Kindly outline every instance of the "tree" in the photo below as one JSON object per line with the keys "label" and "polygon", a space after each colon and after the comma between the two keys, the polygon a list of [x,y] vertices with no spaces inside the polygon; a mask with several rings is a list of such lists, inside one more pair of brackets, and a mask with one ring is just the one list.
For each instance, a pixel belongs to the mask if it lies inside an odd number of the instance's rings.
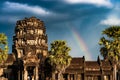
{"label": "tree", "polygon": [[50,63],[52,67],[52,71],[53,73],[57,72],[58,74],[58,80],[62,80],[62,73],[64,73],[65,69],[69,66],[72,59],[70,55],[69,54],[70,49],[71,51],[70,47],[68,47],[65,41],[59,40],[57,40],[51,43],[51,50],[49,51],[50,55],[49,54]]}
{"label": "tree", "polygon": [[6,60],[7,59],[8,49],[7,37],[4,33],[0,33],[0,63]]}
{"label": "tree", "polygon": [[114,62],[114,72],[115,70],[114,74],[115,78],[112,80],[116,80],[116,68],[118,67],[115,67],[119,64],[120,58],[120,26],[112,26],[108,28],[103,31],[102,34],[105,35],[105,36],[100,39],[99,43],[101,47],[100,51],[102,56],[105,58],[103,59],[107,59],[113,62]]}

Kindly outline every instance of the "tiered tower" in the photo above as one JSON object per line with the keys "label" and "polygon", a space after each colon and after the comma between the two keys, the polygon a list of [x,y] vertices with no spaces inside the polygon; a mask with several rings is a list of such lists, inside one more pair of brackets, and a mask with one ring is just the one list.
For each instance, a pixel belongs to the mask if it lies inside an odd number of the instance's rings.
{"label": "tiered tower", "polygon": [[[16,57],[16,59],[18,62],[21,61],[23,62],[24,70],[21,72],[21,70],[17,72],[20,72],[18,75],[19,80],[27,80],[27,78],[32,78],[29,80],[33,79],[31,80],[38,80],[38,77],[41,73],[38,74],[38,72],[40,72],[41,65],[44,63],[44,60],[47,55],[48,51],[47,37],[46,33],[46,29],[44,25],[43,21],[40,20],[34,17],[30,17],[32,18],[26,18],[23,20],[21,20],[17,21],[15,31],[15,36],[13,36],[13,44],[14,42],[13,46],[12,51]],[[20,77],[22,72],[23,74],[24,79],[19,78],[19,75]]]}
{"label": "tiered tower", "polygon": [[14,41],[13,48],[13,53],[15,53],[16,59],[19,59],[24,58],[22,57],[28,54],[28,52],[32,52],[32,54],[37,55],[40,60],[41,57],[45,57],[47,55],[48,49],[47,40],[46,29],[44,25],[43,21],[40,20],[35,18],[36,17],[32,17],[30,18],[26,18],[23,20],[17,21],[15,31],[15,36],[13,38],[13,43]]}

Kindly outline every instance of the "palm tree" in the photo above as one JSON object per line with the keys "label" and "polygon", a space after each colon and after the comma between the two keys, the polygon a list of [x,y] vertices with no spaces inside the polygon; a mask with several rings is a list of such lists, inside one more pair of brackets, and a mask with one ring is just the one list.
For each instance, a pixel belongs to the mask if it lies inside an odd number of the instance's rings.
{"label": "palm tree", "polygon": [[108,28],[103,31],[102,34],[105,35],[105,36],[100,39],[99,43],[101,47],[100,51],[102,56],[105,58],[103,59],[107,59],[113,62],[114,62],[114,76],[115,76],[113,80],[116,80],[116,75],[117,65],[119,65],[120,57],[120,26],[112,26]]}
{"label": "palm tree", "polygon": [[52,43],[51,44],[51,50],[49,51],[50,53],[49,57],[50,61],[50,63],[52,66],[52,72],[55,73],[55,72],[58,73],[58,80],[62,80],[63,76],[62,78],[62,73],[64,73],[65,69],[69,66],[72,59],[70,55],[69,54],[70,49],[71,51],[70,47],[68,47],[65,41],[59,40],[57,40]]}
{"label": "palm tree", "polygon": [[0,63],[6,60],[7,59],[8,49],[7,37],[4,33],[0,33]]}

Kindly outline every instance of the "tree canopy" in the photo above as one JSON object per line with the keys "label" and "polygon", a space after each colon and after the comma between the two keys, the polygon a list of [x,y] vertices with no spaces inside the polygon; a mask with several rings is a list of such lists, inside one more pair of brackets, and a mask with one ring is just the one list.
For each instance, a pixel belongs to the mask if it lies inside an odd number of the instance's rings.
{"label": "tree canopy", "polygon": [[70,55],[69,54],[70,50],[71,50],[69,46],[68,48],[66,41],[61,40],[57,40],[51,43],[51,50],[49,51],[50,55],[49,54],[50,63],[52,66],[52,71],[54,71],[55,73],[55,71],[59,74],[60,72],[60,74],[64,72],[67,67],[69,66],[72,59]]}
{"label": "tree canopy", "polygon": [[7,58],[8,50],[8,46],[7,37],[4,33],[0,33],[0,64],[3,60],[4,62]]}
{"label": "tree canopy", "polygon": [[100,39],[99,43],[101,47],[100,51],[102,56],[106,59],[106,58],[115,62],[119,61],[120,59],[120,26],[112,26],[110,27],[105,29],[102,33],[104,36]]}

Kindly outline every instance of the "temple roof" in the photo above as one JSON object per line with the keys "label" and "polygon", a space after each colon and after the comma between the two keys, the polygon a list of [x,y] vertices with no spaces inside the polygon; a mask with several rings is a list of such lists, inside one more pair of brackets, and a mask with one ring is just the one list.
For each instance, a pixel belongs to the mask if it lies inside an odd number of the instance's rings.
{"label": "temple roof", "polygon": [[100,68],[100,66],[97,61],[85,61],[86,68],[96,68],[94,69],[99,68]]}
{"label": "temple roof", "polygon": [[[70,73],[78,71],[80,72],[81,70],[81,72],[85,71],[83,70],[88,71],[88,75],[90,71],[91,73],[91,71],[95,73],[96,74],[100,74],[101,70],[101,69],[105,71],[111,71],[112,67],[112,65],[110,61],[103,60],[95,61],[85,61],[84,57],[79,57],[75,58],[72,58],[71,64],[70,65],[66,70],[66,72],[72,72]],[[79,71],[79,70],[80,70],[80,71]]]}
{"label": "temple roof", "polygon": [[6,63],[10,64],[8,63],[13,63],[15,60],[15,58],[13,54],[8,54],[8,57],[6,61],[4,62]]}
{"label": "temple roof", "polygon": [[84,62],[84,58],[80,57],[75,57],[74,59],[73,57],[70,65],[66,70],[66,72],[71,72],[72,73],[83,69]]}
{"label": "temple roof", "polygon": [[29,17],[31,18],[26,18],[23,20],[18,20],[16,24],[16,30],[19,29],[24,29],[24,27],[29,28],[27,29],[31,28],[35,27],[33,28],[38,27],[42,27],[40,28],[44,27],[44,22],[39,19],[38,19],[35,17]]}
{"label": "temple roof", "polygon": [[84,61],[85,60],[81,57],[74,57],[76,58],[72,58],[71,65],[83,65]]}

